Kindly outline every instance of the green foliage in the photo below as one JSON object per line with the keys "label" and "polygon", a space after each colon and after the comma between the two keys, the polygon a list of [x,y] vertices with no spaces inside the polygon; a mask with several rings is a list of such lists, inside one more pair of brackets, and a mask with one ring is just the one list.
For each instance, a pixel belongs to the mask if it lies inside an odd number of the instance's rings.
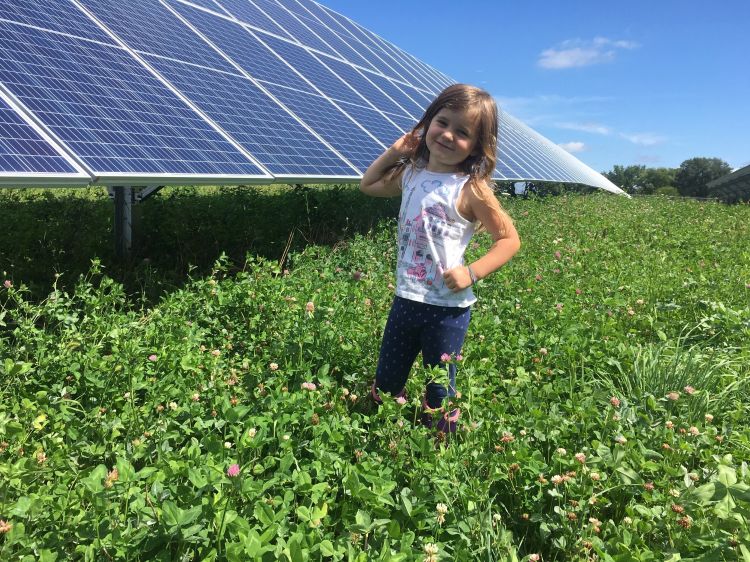
{"label": "green foliage", "polygon": [[229,187],[167,187],[145,202],[134,207],[136,250],[131,263],[123,264],[115,260],[113,233],[113,205],[103,188],[75,189],[38,189],[0,190],[0,222],[10,234],[0,245],[0,273],[25,284],[37,299],[44,298],[53,282],[63,289],[69,289],[89,270],[92,260],[98,260],[109,276],[123,284],[128,293],[142,294],[153,302],[166,292],[183,285],[188,275],[199,276],[209,274],[215,261],[224,253],[235,263],[242,263],[247,252],[277,261],[288,251],[297,251],[310,244],[334,244],[359,232],[366,232],[384,218],[396,216],[399,201],[363,197],[348,184],[297,188],[289,185]]}
{"label": "green foliage", "polygon": [[642,178],[642,188],[641,193],[646,194],[658,193],[665,194],[672,194],[662,191],[666,188],[673,187],[674,185],[677,169],[671,168],[660,167],[658,168],[646,168]]}
{"label": "green foliage", "polygon": [[709,158],[700,157],[689,159],[683,162],[680,166],[675,177],[674,183],[681,195],[685,196],[700,197],[708,197],[709,195],[707,184],[731,172],[731,168],[728,163],[718,158]]}
{"label": "green foliage", "polygon": [[680,195],[676,187],[671,186],[667,186],[659,187],[654,190],[654,194],[659,195],[675,197]]}
{"label": "green foliage", "polygon": [[667,168],[663,167],[657,168],[648,168],[643,165],[633,165],[629,166],[615,165],[611,171],[603,173],[608,179],[629,193],[644,195],[658,193],[660,189],[674,185],[677,169]]}
{"label": "green foliage", "polygon": [[602,174],[616,185],[628,193],[636,193],[641,191],[645,181],[646,171],[646,167],[642,165],[632,165],[628,166],[614,165],[612,170]]}
{"label": "green foliage", "polygon": [[[749,208],[657,198],[629,199],[598,195],[508,201],[524,246],[507,267],[480,283],[458,378],[462,416],[459,433],[445,441],[418,424],[423,381],[436,374],[417,368],[409,382],[407,404],[387,400],[376,409],[368,397],[387,309],[396,250],[394,221],[384,221],[370,233],[341,236],[291,252],[283,264],[253,251],[236,264],[225,257],[151,304],[130,298],[124,286],[105,275],[98,261],[71,285],[51,282],[43,299],[30,292],[23,278],[0,279],[0,560],[425,560],[434,547],[442,560],[525,560],[537,553],[545,560],[738,560],[750,540],[750,475],[745,461],[750,444],[747,392],[750,328]],[[238,223],[237,236],[249,229],[276,228],[278,247],[286,245],[289,227],[270,214],[258,225]],[[349,215],[350,210],[329,203],[316,211],[321,221]],[[185,221],[204,237],[213,230],[198,214]],[[492,240],[480,235],[471,257],[485,252]],[[344,204],[368,200],[351,191],[337,195]],[[285,219],[302,225],[308,212]]]}

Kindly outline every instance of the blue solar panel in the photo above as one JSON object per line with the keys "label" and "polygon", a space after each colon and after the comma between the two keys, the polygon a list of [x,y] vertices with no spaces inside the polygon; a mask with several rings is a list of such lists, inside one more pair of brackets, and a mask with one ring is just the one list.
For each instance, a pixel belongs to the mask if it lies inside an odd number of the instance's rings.
{"label": "blue solar panel", "polygon": [[49,173],[70,174],[77,173],[76,169],[46,140],[31,126],[20,117],[1,96],[0,99],[0,174],[7,173]]}
{"label": "blue solar panel", "polygon": [[[287,178],[345,178],[362,171],[403,132],[412,128],[436,94],[453,80],[351,20],[311,0],[0,0],[0,172],[5,183],[15,173],[57,173],[78,178],[86,176],[74,163],[78,161],[99,178],[221,176],[268,179],[268,173]],[[611,189],[609,181],[504,112],[500,120],[497,178],[574,181]],[[14,111],[34,114],[32,122]],[[67,159],[60,149],[76,157]]]}
{"label": "blue solar panel", "polygon": [[363,107],[359,105],[350,104],[341,102],[339,106],[343,111],[353,118],[368,131],[378,138],[384,145],[389,146],[399,138],[403,133],[394,123],[390,121],[382,114],[372,109]]}
{"label": "blue solar panel", "polygon": [[326,98],[308,94],[284,87],[273,85],[267,85],[273,95],[288,107],[306,123],[314,124],[314,128],[318,134],[359,169],[362,173],[384,149],[386,145],[378,142],[357,126],[352,126],[353,122],[339,110]]}
{"label": "blue solar panel", "polygon": [[293,40],[296,39],[261,10],[253,3],[248,0],[218,0],[223,9],[239,20],[248,24],[259,30]]}
{"label": "blue solar panel", "polygon": [[[412,99],[403,92],[395,83],[384,76],[363,70],[362,73],[391,99],[397,103],[406,113],[412,117],[421,117],[427,104],[422,101],[418,102]],[[402,113],[401,111],[396,113]]]}
{"label": "blue solar panel", "polygon": [[87,8],[125,43],[134,50],[171,58],[218,70],[233,71],[233,66],[222,57],[163,5],[157,2],[140,2],[124,3],[120,0],[78,0]]}
{"label": "blue solar panel", "polygon": [[320,7],[330,16],[331,20],[338,25],[338,29],[334,30],[346,37],[352,47],[358,51],[365,58],[381,73],[391,78],[400,79],[400,74],[391,67],[382,57],[371,43],[367,37],[363,36],[350,20],[339,14],[323,6]]}
{"label": "blue solar panel", "polygon": [[603,177],[579,162],[562,149],[536,133],[505,112],[501,112],[499,123],[500,128],[498,148],[498,170],[505,179],[533,179],[574,182],[602,187],[608,190],[611,186]]}
{"label": "blue solar panel", "polygon": [[397,126],[399,130],[403,133],[410,131],[417,125],[418,119],[412,119],[407,117],[403,117],[398,115],[387,114],[386,116]]}
{"label": "blue solar panel", "polygon": [[366,100],[333,73],[304,48],[271,36],[261,38],[271,50],[293,65],[295,69],[324,94],[333,99],[358,104],[367,104]]}
{"label": "blue solar panel", "polygon": [[369,70],[376,71],[375,67],[346,41],[334,30],[337,26],[327,13],[317,4],[309,1],[299,2],[295,0],[278,0],[282,5],[294,13],[296,17],[319,36],[324,37],[326,41],[337,53],[340,57],[352,64],[361,66]]}
{"label": "blue solar panel", "polygon": [[392,44],[387,41],[382,41],[385,46],[391,50],[401,63],[410,69],[412,74],[419,76],[422,89],[427,93],[428,97],[432,98],[446,87],[455,82],[452,80],[444,81],[432,68],[413,56]]}
{"label": "blue solar panel", "polygon": [[421,100],[426,108],[434,99],[437,95],[437,93],[433,94],[421,90],[415,89],[409,91],[410,95],[414,96],[417,101]]}
{"label": "blue solar panel", "polygon": [[406,96],[413,101],[414,105],[419,108],[418,116],[421,117],[425,110],[434,97],[426,95],[420,90],[402,82],[398,82],[393,85],[403,92]]}
{"label": "blue solar panel", "polygon": [[446,87],[456,82],[449,78],[408,53],[401,51],[408,60],[412,61],[413,65],[424,75],[430,86],[428,90],[430,94],[435,95]]}
{"label": "blue solar panel", "polygon": [[368,77],[372,77],[372,73],[367,75],[360,71],[355,67],[347,63],[334,58],[318,55],[319,60],[327,66],[333,71],[344,81],[356,90],[376,107],[383,111],[407,116],[409,112],[403,107],[399,105],[384,92],[375,85],[374,81],[368,80]]}
{"label": "blue solar panel", "polygon": [[267,15],[271,18],[290,35],[304,45],[311,47],[325,53],[333,55],[335,52],[326,42],[314,33],[301,22],[290,12],[284,8],[274,0],[250,0]]}
{"label": "blue solar panel", "polygon": [[261,43],[251,31],[236,23],[183,4],[173,3],[174,8],[193,25],[197,27],[207,38],[254,78],[264,81],[287,86],[300,91],[314,93],[314,89],[294,72],[288,65],[271,52]]}
{"label": "blue solar panel", "polygon": [[0,81],[45,124],[98,175],[120,173],[137,174],[199,174],[262,175],[262,171],[122,49],[0,21],[0,58],[3,62],[0,68]]}
{"label": "blue solar panel", "polygon": [[245,77],[210,70],[166,59],[147,57],[148,62],[251,153],[274,175],[319,176],[354,176],[358,172],[348,165],[319,139]]}
{"label": "blue solar panel", "polygon": [[83,38],[114,44],[112,40],[107,33],[94,24],[78,7],[68,1],[30,0],[0,0],[0,19],[3,19],[73,35]]}
{"label": "blue solar panel", "polygon": [[397,72],[401,80],[420,88],[429,90],[430,86],[423,74],[417,71],[381,38],[364,28],[354,23],[352,25],[358,29],[360,33],[370,41],[371,48],[388,64]]}
{"label": "blue solar panel", "polygon": [[219,2],[212,0],[186,0],[191,3],[200,7],[208,9],[218,13],[224,13],[224,9]]}

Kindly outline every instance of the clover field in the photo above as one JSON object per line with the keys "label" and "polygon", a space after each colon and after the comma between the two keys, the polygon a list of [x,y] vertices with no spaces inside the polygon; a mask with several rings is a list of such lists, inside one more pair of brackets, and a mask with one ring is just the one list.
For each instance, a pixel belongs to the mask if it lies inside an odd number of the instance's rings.
{"label": "clover field", "polygon": [[[510,264],[481,283],[457,378],[462,416],[456,436],[439,435],[418,424],[421,389],[428,378],[443,376],[415,365],[405,405],[389,399],[378,409],[368,396],[392,291],[396,223],[386,217],[370,229],[352,230],[333,243],[296,245],[283,261],[250,251],[244,260],[221,258],[150,301],[137,298],[97,259],[77,277],[66,274],[43,285],[8,269],[0,287],[0,560],[287,560],[408,561],[463,560],[604,560],[609,561],[750,560],[750,244],[750,207],[651,197],[632,199],[597,194],[509,201],[524,246]],[[326,212],[342,215],[361,197],[354,192]],[[480,254],[490,241],[480,235],[469,254]],[[24,261],[6,254],[4,264]]]}

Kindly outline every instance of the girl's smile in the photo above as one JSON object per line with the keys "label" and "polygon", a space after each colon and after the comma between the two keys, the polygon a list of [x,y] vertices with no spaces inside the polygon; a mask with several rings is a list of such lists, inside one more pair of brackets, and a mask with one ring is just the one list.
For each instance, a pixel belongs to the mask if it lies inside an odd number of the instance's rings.
{"label": "girl's smile", "polygon": [[430,122],[425,139],[429,154],[427,169],[434,172],[454,172],[457,166],[472,154],[476,145],[476,115],[465,110],[454,110],[447,108],[442,108]]}

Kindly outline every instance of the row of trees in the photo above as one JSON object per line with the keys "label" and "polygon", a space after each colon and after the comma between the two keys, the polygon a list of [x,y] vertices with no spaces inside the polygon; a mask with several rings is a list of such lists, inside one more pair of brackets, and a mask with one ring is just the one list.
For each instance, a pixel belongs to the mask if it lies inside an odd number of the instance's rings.
{"label": "row of trees", "polygon": [[642,165],[635,165],[627,166],[615,165],[611,171],[602,173],[612,182],[630,194],[651,194],[655,193],[676,194],[692,197],[711,197],[707,183],[730,173],[732,169],[728,163],[718,158],[697,157],[683,161],[679,168],[648,168]]}

